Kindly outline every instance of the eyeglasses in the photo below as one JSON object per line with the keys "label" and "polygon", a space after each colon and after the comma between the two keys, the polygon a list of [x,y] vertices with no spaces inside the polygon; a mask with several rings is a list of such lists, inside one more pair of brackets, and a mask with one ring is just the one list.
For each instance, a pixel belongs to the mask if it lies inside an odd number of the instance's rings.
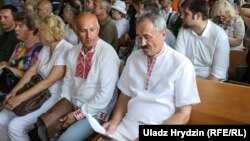
{"label": "eyeglasses", "polygon": [[225,20],[227,17],[224,15],[219,15],[214,18],[218,21]]}

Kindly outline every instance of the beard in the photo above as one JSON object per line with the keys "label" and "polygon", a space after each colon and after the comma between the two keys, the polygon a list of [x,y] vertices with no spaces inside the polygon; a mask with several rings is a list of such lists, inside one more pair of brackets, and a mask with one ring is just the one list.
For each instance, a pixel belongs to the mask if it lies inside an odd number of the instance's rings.
{"label": "beard", "polygon": [[187,29],[188,28],[190,27],[186,24],[183,24],[183,28]]}

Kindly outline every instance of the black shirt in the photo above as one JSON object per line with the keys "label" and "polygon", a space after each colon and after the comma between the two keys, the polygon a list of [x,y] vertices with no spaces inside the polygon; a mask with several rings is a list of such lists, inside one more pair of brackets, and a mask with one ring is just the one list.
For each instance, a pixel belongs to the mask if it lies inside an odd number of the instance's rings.
{"label": "black shirt", "polygon": [[15,48],[19,41],[16,37],[15,32],[14,30],[13,30],[9,32],[5,32],[1,35],[0,36],[0,62],[2,61],[6,61],[8,62]]}

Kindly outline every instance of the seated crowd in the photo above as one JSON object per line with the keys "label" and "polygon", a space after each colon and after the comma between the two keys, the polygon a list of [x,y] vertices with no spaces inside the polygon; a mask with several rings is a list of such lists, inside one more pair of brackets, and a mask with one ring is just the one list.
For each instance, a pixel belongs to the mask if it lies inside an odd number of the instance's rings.
{"label": "seated crowd", "polygon": [[[230,51],[234,50],[241,51],[248,51],[246,62],[248,67],[243,83],[250,83],[250,54],[249,50],[250,42],[250,11],[247,0],[238,0],[238,4],[227,0],[117,0],[71,0],[67,1],[45,0],[24,0],[11,3],[0,3],[0,78],[4,76],[3,70],[8,69],[20,80],[10,91],[4,92],[0,89],[0,101],[1,105],[0,118],[0,139],[6,141],[28,141],[32,139],[28,132],[35,130],[38,138],[43,141],[51,140],[67,141],[71,140],[78,141],[87,140],[94,132],[86,116],[91,115],[103,126],[107,133],[112,134],[124,140],[138,140],[138,134],[139,125],[182,124],[187,124],[191,115],[192,106],[201,102],[197,88],[196,78],[225,82],[229,79],[228,72],[230,59],[238,59],[230,57]],[[59,131],[50,138],[46,135],[47,127],[42,124],[36,124],[39,117],[53,107],[61,98],[65,98],[73,105],[74,109],[60,118],[63,130]],[[48,88],[51,95],[38,109],[23,116],[18,115],[13,111],[17,106]],[[27,90],[20,92],[35,74],[40,74],[43,79]],[[120,76],[119,72],[121,65],[125,66]]]}

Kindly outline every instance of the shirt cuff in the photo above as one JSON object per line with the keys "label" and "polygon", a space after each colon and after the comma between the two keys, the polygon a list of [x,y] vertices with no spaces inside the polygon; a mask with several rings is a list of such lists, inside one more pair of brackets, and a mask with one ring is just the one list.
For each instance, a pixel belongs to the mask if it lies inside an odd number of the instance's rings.
{"label": "shirt cuff", "polygon": [[84,118],[85,117],[81,110],[82,109],[76,109],[78,110],[74,111],[74,115],[77,120],[80,120]]}

